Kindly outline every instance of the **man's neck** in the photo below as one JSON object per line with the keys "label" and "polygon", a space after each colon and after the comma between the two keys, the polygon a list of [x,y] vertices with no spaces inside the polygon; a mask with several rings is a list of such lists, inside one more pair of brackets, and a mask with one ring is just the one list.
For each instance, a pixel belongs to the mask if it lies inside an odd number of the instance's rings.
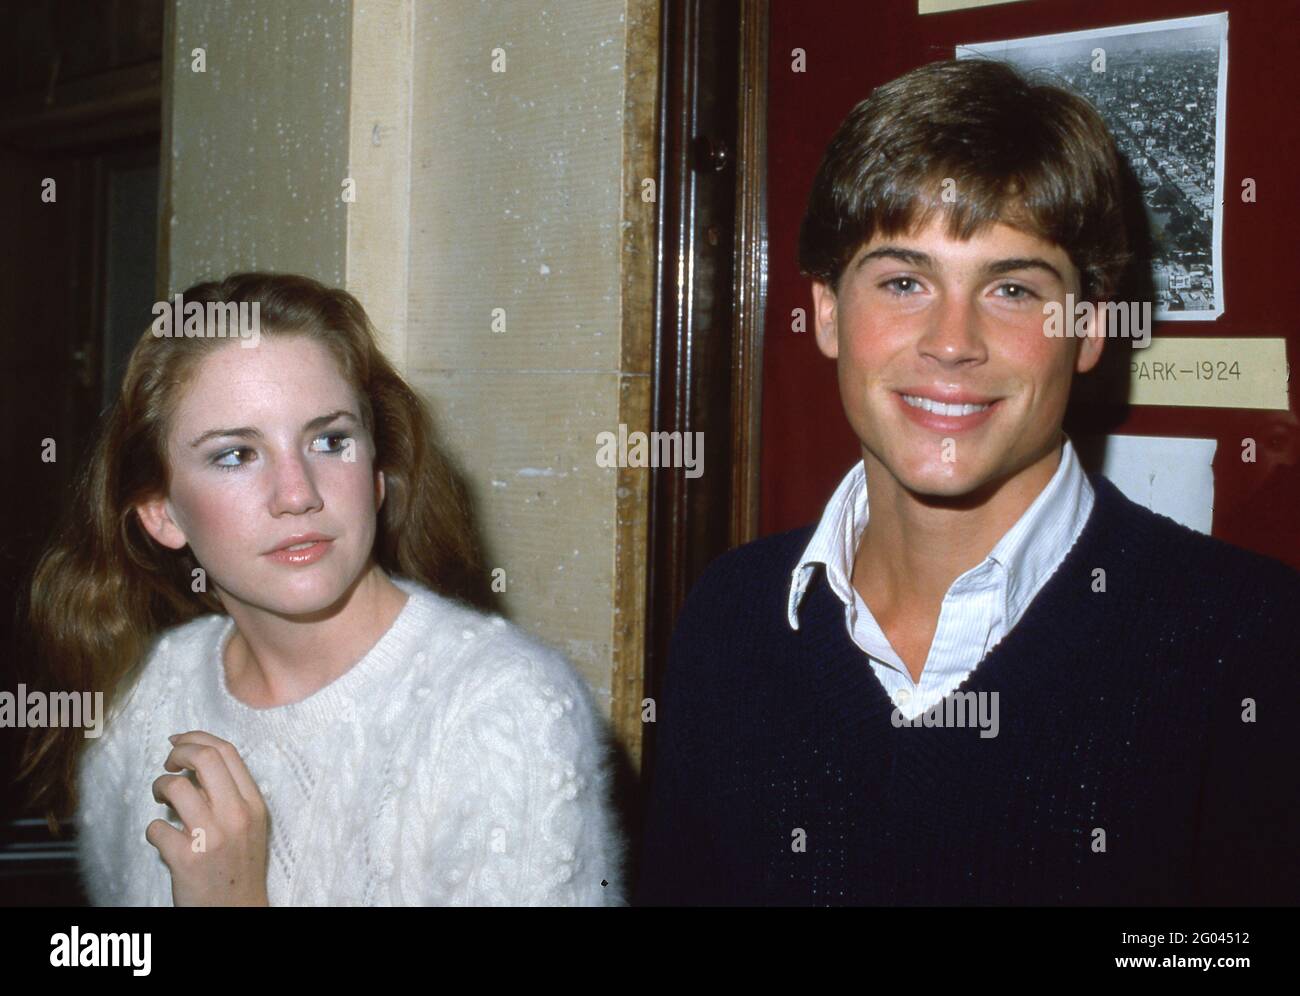
{"label": "man's neck", "polygon": [[950,500],[919,495],[907,489],[875,458],[864,452],[870,516],[855,554],[851,583],[877,616],[936,615],[954,579],[981,563],[1045,488],[1055,474],[1063,454],[1063,437],[1059,437],[1056,446],[1023,470],[987,485],[979,491]]}

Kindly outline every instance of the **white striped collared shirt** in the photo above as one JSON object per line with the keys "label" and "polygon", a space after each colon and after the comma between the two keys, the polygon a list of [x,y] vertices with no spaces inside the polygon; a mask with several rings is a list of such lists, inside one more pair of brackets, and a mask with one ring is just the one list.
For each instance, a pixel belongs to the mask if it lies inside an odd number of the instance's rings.
{"label": "white striped collared shirt", "polygon": [[1065,433],[1059,465],[1048,484],[981,563],[956,578],[942,601],[937,627],[919,682],[915,682],[851,581],[853,562],[869,513],[864,463],[859,459],[837,487],[792,576],[788,602],[788,621],[793,630],[799,628],[798,609],[817,563],[824,564],[829,585],[845,607],[846,624],[852,641],[866,654],[871,668],[902,715],[911,720],[959,686],[985,656],[1013,627],[1077,540],[1094,504],[1094,493],[1068,437]]}

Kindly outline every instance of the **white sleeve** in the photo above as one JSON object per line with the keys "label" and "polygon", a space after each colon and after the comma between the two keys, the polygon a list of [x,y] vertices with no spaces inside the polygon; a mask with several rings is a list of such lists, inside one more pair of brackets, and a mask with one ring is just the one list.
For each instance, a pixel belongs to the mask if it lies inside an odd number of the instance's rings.
{"label": "white sleeve", "polygon": [[88,741],[79,761],[77,778],[78,800],[76,813],[77,833],[76,850],[79,875],[91,906],[124,905],[127,851],[122,835],[127,819],[123,796],[125,785],[121,738],[105,735]]}
{"label": "white sleeve", "polygon": [[419,871],[423,884],[419,901],[431,905],[591,906],[626,905],[622,864],[626,847],[610,804],[610,749],[604,722],[595,711],[585,682],[560,655],[534,644],[523,653],[478,668],[474,693],[448,732],[437,777],[415,779],[412,786],[434,805],[420,804],[422,818],[443,829],[431,835]]}

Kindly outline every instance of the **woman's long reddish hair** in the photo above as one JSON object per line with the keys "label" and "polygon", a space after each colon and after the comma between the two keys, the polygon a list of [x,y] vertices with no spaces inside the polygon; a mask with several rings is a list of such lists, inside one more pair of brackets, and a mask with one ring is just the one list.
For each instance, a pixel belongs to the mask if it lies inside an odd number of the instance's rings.
{"label": "woman's long reddish hair", "polygon": [[[156,633],[207,613],[224,611],[213,593],[191,591],[192,571],[199,566],[187,547],[175,552],[156,543],[143,529],[133,509],[141,501],[169,493],[167,443],[170,420],[199,363],[215,348],[241,348],[225,337],[156,337],[151,328],[143,333],[130,356],[121,391],[77,480],[70,507],[34,571],[25,613],[34,665],[30,683],[47,690],[104,691],[104,717],[138,673]],[[437,438],[428,409],[381,353],[370,320],[356,297],[303,276],[266,273],[243,273],[189,287],[182,295],[184,303],[259,304],[260,335],[306,337],[327,347],[361,403],[363,421],[375,440],[375,468],[385,474],[386,496],[378,515],[374,556],[385,570],[477,605],[489,601],[466,492]],[[26,782],[30,806],[68,814],[76,805],[76,766],[86,739],[79,728],[34,729],[24,746],[18,778]],[[172,329],[183,329],[183,316],[174,308]]]}

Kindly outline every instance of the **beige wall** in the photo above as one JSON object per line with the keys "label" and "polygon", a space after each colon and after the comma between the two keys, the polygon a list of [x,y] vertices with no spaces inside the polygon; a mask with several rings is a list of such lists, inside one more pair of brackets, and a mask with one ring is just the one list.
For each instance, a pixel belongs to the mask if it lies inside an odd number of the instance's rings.
{"label": "beige wall", "polygon": [[[599,468],[595,461],[597,432],[649,428],[654,205],[641,199],[641,180],[653,174],[658,12],[653,0],[581,0],[477,3],[370,0],[284,4],[262,0],[215,4],[178,0],[174,8],[170,262],[173,291],[196,277],[250,267],[296,270],[346,287],[360,298],[383,333],[385,350],[430,404],[473,489],[491,568],[505,570],[507,611],[516,622],[566,652],[588,680],[636,764],[639,760],[647,494],[646,471]],[[208,78],[189,72],[189,50],[208,44]],[[355,203],[340,197],[345,176],[355,181]],[[492,331],[493,309],[504,309],[505,332]],[[505,72],[492,71],[497,49],[505,52]]]}
{"label": "beige wall", "polygon": [[[165,170],[161,257],[168,265],[168,285],[172,294],[195,282],[243,269],[274,269],[305,274],[335,285],[344,279],[347,209],[340,196],[346,173],[351,5],[347,0],[278,3],[267,0],[174,0],[168,12],[171,38],[165,57],[164,142],[170,141],[170,170]],[[204,49],[205,72],[193,72],[194,49]]]}

